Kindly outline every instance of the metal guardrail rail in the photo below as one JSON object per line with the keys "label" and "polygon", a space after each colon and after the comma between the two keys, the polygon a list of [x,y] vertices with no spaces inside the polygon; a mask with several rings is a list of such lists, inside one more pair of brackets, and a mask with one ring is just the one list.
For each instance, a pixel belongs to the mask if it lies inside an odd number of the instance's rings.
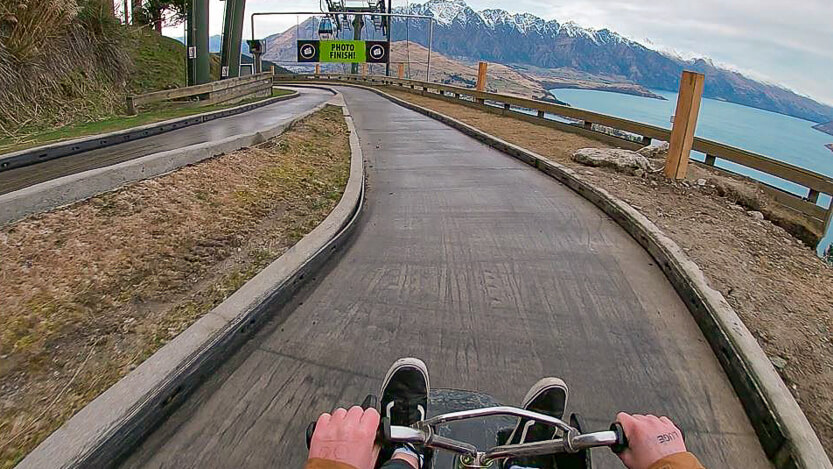
{"label": "metal guardrail rail", "polygon": [[[331,74],[301,74],[297,75],[277,75],[273,78],[277,83],[292,81],[314,81],[319,80],[401,87],[406,90],[462,100],[462,104],[478,107],[491,112],[503,110],[525,119],[535,119],[552,123],[552,119],[545,118],[546,113],[582,122],[583,126],[569,126],[584,131],[590,131],[610,139],[610,134],[593,130],[594,124],[622,131],[641,137],[638,143],[642,145],[650,144],[653,139],[670,141],[671,130],[594,112],[548,102],[511,95],[486,92],[468,88],[438,83],[389,77]],[[717,159],[729,161],[805,187],[808,192],[804,198],[760,182],[772,190],[768,191],[778,203],[816,219],[822,224],[825,232],[830,225],[833,214],[833,202],[827,209],[816,205],[820,194],[833,195],[833,178],[759,154],[707,139],[696,137],[692,149],[706,154],[705,165],[714,166]],[[535,111],[537,115],[520,115],[512,107]],[[622,142],[634,143],[622,138]]]}
{"label": "metal guardrail rail", "polygon": [[257,93],[271,88],[273,75],[270,71],[259,74],[210,82],[205,84],[159,91],[139,95],[127,96],[126,101],[128,115],[135,115],[139,106],[170,100],[207,95],[207,99],[200,100],[200,105],[209,105],[227,101],[244,96]]}

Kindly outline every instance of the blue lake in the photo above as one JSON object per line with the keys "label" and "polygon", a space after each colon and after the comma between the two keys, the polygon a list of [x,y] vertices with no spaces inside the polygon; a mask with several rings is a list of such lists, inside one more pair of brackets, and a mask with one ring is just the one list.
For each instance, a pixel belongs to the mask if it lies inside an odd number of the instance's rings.
{"label": "blue lake", "polygon": [[[833,177],[833,153],[824,146],[833,142],[833,137],[812,128],[815,123],[801,119],[731,103],[710,99],[703,99],[696,132],[697,136],[724,143],[754,152],[829,176]],[[675,112],[677,93],[652,89],[655,94],[665,97],[666,101],[650,98],[593,90],[558,89],[552,91],[556,97],[574,107],[593,111],[671,129],[671,117]],[[807,196],[807,189],[775,177],[728,162],[718,160],[718,166],[746,175],[799,195]],[[819,204],[827,208],[831,198],[823,195],[819,199]],[[830,229],[822,245],[830,244],[833,234]],[[691,157],[702,162],[705,155],[694,153]]]}

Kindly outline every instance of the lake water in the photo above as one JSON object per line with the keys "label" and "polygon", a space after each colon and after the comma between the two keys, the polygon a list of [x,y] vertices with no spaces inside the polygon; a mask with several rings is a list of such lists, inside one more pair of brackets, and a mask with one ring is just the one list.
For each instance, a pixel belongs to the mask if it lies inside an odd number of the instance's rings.
{"label": "lake water", "polygon": [[[814,122],[736,104],[710,99],[703,99],[695,135],[768,156],[822,174],[833,177],[833,153],[823,145],[833,143],[833,136],[812,129]],[[557,98],[577,108],[584,109],[671,129],[671,116],[676,109],[677,93],[657,90],[651,91],[668,99],[664,100],[593,90],[558,89],[552,91]],[[717,166],[746,175],[799,195],[807,196],[807,189],[784,180],[726,161],[718,160]],[[823,195],[819,199],[819,205],[827,207],[830,202],[830,197]],[[829,230],[822,245],[829,245],[833,237],[833,233]],[[700,161],[704,160],[705,155],[694,152],[692,158]]]}

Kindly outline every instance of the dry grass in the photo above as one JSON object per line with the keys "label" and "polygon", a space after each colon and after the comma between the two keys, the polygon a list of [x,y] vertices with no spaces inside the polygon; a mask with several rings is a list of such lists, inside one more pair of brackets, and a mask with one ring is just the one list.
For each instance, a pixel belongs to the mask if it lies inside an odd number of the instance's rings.
{"label": "dry grass", "polygon": [[798,217],[776,207],[754,184],[722,175],[702,167],[691,167],[689,178],[707,178],[707,185],[701,188],[694,182],[674,183],[657,176],[639,177],[601,168],[588,168],[571,160],[570,155],[578,148],[591,147],[604,148],[608,145],[575,135],[511,118],[496,115],[429,97],[419,96],[399,90],[385,90],[404,99],[456,118],[498,137],[543,155],[580,172],[582,177],[629,203],[656,224],[684,250],[703,270],[710,284],[722,293],[757,339],[766,353],[779,364],[778,371],[793,393],[824,445],[829,455],[833,456],[833,313],[833,267],[818,258],[812,249],[769,220],[760,221],[748,215],[742,204],[771,215],[789,217],[791,222],[802,224]]}
{"label": "dry grass", "polygon": [[231,293],[318,224],[338,202],[349,173],[349,149],[347,131],[340,109],[330,106],[293,127],[282,136],[257,147],[222,156],[55,211],[34,216],[0,230],[0,450],[0,467],[11,467],[70,416]]}

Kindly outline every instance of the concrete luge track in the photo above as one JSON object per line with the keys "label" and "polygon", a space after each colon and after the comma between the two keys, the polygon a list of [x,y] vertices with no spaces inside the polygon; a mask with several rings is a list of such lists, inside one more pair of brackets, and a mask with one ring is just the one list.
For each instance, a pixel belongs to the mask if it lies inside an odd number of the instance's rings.
{"label": "concrete luge track", "polygon": [[314,88],[299,88],[301,95],[297,98],[272,104],[240,114],[206,122],[157,135],[150,137],[50,160],[37,164],[0,172],[0,194],[4,194],[60,177],[110,165],[152,154],[207,142],[217,141],[233,136],[257,131],[291,119],[331,98],[332,94],[326,90]]}
{"label": "concrete luge track", "polygon": [[[368,201],[351,246],[296,299],[232,358],[124,462],[127,467],[300,467],[305,456],[304,427],[321,411],[358,402],[367,392],[375,392],[388,365],[399,356],[419,356],[429,364],[433,386],[486,391],[505,403],[517,403],[532,383],[546,374],[563,377],[572,388],[568,410],[581,412],[594,430],[608,426],[618,410],[671,415],[685,431],[690,446],[708,467],[769,467],[756,436],[720,365],[676,292],[647,253],[614,222],[587,201],[545,175],[446,126],[363,90],[341,88],[356,124],[368,166]],[[610,452],[596,451],[598,467],[620,467]]]}

